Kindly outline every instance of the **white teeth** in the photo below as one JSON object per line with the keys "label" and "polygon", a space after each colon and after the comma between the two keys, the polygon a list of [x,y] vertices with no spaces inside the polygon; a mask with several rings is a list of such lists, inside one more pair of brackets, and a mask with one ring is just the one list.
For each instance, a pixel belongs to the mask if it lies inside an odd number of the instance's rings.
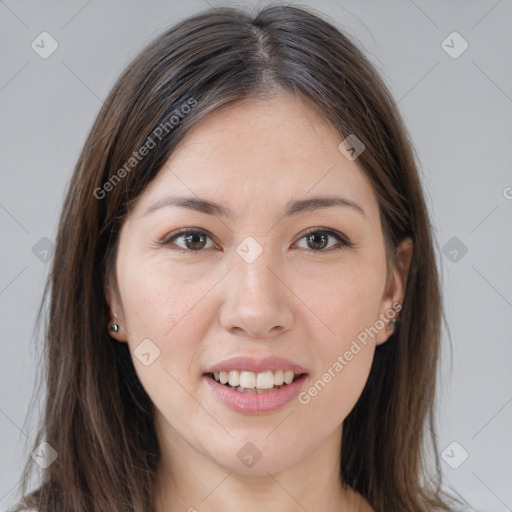
{"label": "white teeth", "polygon": [[269,370],[257,374],[249,371],[244,371],[233,370],[227,371],[214,372],[214,379],[222,384],[228,384],[239,391],[251,392],[252,391],[257,392],[260,390],[269,390],[277,386],[281,386],[284,384],[292,384],[295,375],[293,371],[289,370],[284,371],[280,370],[273,372]]}
{"label": "white teeth", "polygon": [[[252,389],[256,388],[256,375],[252,372],[245,371],[241,371],[240,373],[239,386],[248,389]],[[230,374],[231,376],[231,372],[230,370]]]}
{"label": "white teeth", "polygon": [[274,385],[279,386],[283,384],[284,382],[284,372],[281,370],[279,370],[275,372],[274,377]]}
{"label": "white teeth", "polygon": [[286,384],[290,384],[293,380],[294,376],[294,372],[292,371],[285,371],[284,374],[284,381]]}
{"label": "white teeth", "polygon": [[233,370],[229,372],[229,385],[235,387],[239,386],[240,385],[239,378],[240,373],[236,370]]}
{"label": "white teeth", "polygon": [[275,379],[273,374],[271,371],[267,371],[262,373],[258,373],[257,378],[256,386],[255,387],[259,389],[270,389],[274,387],[275,383]]}

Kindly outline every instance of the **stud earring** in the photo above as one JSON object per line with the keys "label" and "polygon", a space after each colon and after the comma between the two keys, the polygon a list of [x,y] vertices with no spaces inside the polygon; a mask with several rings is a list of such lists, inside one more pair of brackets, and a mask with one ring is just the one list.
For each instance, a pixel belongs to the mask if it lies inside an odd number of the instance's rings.
{"label": "stud earring", "polygon": [[110,327],[110,330],[114,332],[118,332],[119,330],[119,325],[117,323],[113,323]]}
{"label": "stud earring", "polygon": [[389,330],[395,331],[395,326],[397,322],[397,320],[398,319],[394,318],[388,323],[387,328]]}

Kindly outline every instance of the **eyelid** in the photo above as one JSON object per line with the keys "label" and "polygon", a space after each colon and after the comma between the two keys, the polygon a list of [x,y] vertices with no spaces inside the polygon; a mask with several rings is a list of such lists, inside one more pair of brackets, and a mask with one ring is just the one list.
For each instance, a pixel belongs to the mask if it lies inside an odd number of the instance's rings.
{"label": "eyelid", "polygon": [[[201,234],[211,239],[215,244],[214,237],[210,233],[202,228],[190,227],[185,228],[180,228],[165,236],[162,240],[158,241],[159,244],[165,246],[170,245],[174,239],[178,238],[181,236],[191,233]],[[185,249],[181,247],[177,246],[174,249],[192,253],[200,252],[204,250],[196,251],[189,249]]]}
{"label": "eyelid", "polygon": [[[332,250],[355,247],[355,244],[349,240],[346,236],[337,230],[318,226],[309,228],[299,236],[296,243],[311,234],[319,232],[324,233],[337,239],[339,243],[336,245],[326,250],[319,250],[317,251],[311,250],[306,251],[318,255],[332,252]],[[179,237],[190,233],[202,234],[209,238],[217,245],[213,236],[207,231],[202,228],[190,227],[177,229],[158,242],[160,245],[167,246],[171,245],[174,240]],[[205,249],[196,250],[188,249],[178,246],[176,246],[171,249],[194,254],[205,251]]]}
{"label": "eyelid", "polygon": [[324,233],[338,240],[338,244],[328,249],[315,251],[313,250],[306,251],[315,255],[328,254],[335,250],[347,248],[354,248],[355,244],[349,240],[347,236],[340,232],[334,229],[317,226],[310,228],[301,234],[297,241],[299,241],[310,234],[317,233]]}
{"label": "eyelid", "polygon": [[319,232],[326,233],[340,240],[348,245],[352,244],[348,238],[342,233],[334,229],[322,227],[312,227],[307,230],[301,234],[299,240],[308,235],[314,233]]}

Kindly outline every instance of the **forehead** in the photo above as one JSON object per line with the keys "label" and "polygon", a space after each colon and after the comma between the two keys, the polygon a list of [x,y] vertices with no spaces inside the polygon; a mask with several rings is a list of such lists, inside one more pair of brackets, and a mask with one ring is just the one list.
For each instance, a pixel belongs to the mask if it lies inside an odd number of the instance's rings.
{"label": "forehead", "polygon": [[349,160],[337,149],[343,138],[322,116],[314,106],[291,94],[284,93],[268,98],[261,98],[239,101],[213,112],[191,129],[177,146],[162,169],[146,189],[137,208],[140,212],[152,202],[163,196],[164,192],[175,195],[193,195],[227,205],[239,213],[257,205],[272,209],[281,208],[291,200],[309,196],[337,194],[363,205],[370,215],[378,212],[377,203],[371,184],[356,161]]}

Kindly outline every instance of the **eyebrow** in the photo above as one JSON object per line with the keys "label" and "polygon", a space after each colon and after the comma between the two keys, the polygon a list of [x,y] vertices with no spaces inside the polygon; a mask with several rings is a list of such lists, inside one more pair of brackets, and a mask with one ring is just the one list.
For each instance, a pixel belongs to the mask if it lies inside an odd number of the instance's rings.
{"label": "eyebrow", "polygon": [[[167,197],[157,201],[146,209],[142,216],[146,216],[155,211],[165,207],[175,206],[185,208],[208,215],[224,217],[230,219],[234,219],[234,214],[232,210],[222,205],[202,198],[178,196],[176,197]],[[366,214],[362,207],[352,200],[339,196],[327,195],[329,196],[317,196],[304,199],[290,201],[286,204],[285,211],[285,217],[296,215],[301,213],[314,211],[318,209],[333,207],[347,207],[356,211],[366,218]]]}

